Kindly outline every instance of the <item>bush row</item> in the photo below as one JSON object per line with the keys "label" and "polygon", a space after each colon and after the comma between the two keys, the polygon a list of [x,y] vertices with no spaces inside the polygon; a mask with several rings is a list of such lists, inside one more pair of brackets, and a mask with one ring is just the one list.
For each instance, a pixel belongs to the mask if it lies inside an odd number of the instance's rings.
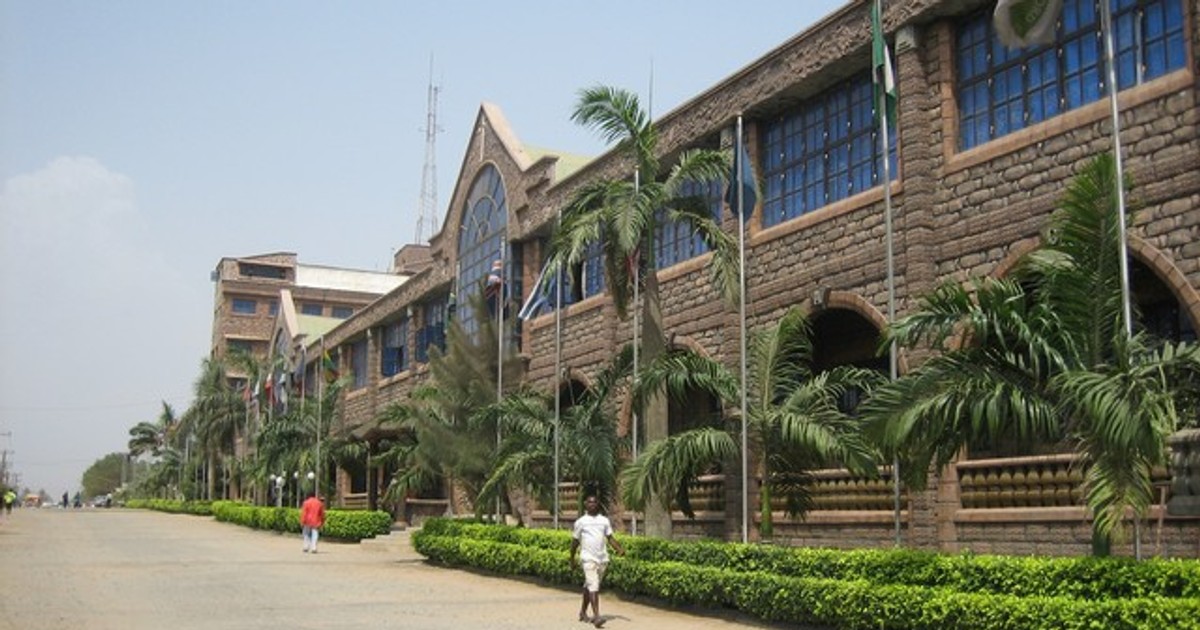
{"label": "bush row", "polygon": [[[888,629],[968,627],[978,630],[1121,628],[1161,628],[1200,629],[1200,602],[1192,599],[1141,598],[1094,601],[1060,596],[1026,597],[1004,594],[959,592],[948,588],[898,584],[882,584],[863,579],[850,580],[783,575],[762,571],[744,571],[672,561],[656,561],[629,557],[614,559],[605,578],[611,587],[631,594],[643,594],[676,604],[733,608],[768,621],[823,625],[851,629]],[[554,583],[575,583],[582,577],[569,567],[567,551],[441,534],[427,525],[412,537],[417,551],[437,562],[483,568],[497,573],[536,576]],[[636,541],[623,538],[623,544]]]}
{"label": "bush row", "polygon": [[147,509],[164,512],[212,516],[212,502],[204,500],[185,501],[162,499],[132,499],[125,502],[126,508]]}
{"label": "bush row", "polygon": [[[257,529],[297,533],[301,531],[298,509],[283,507],[260,507],[232,501],[218,501],[213,504],[212,512],[218,521],[228,522]],[[385,511],[340,510],[332,509],[327,511],[325,523],[321,530],[322,536],[339,540],[356,541],[388,533],[392,525],[392,517]]]}
{"label": "bush row", "polygon": [[[757,572],[799,578],[825,578],[846,581],[863,580],[873,583],[947,588],[960,592],[1025,596],[1056,596],[1092,600],[1145,597],[1200,598],[1200,562],[1192,560],[1150,560],[1139,562],[1127,558],[990,556],[970,554],[948,555],[908,550],[841,550],[779,547],[712,542],[681,542],[658,539],[621,537],[628,551],[627,558],[651,563],[672,562],[744,572]],[[563,531],[522,529],[451,519],[433,519],[422,525],[424,530],[436,534],[502,542],[543,549],[568,550],[571,536]]]}

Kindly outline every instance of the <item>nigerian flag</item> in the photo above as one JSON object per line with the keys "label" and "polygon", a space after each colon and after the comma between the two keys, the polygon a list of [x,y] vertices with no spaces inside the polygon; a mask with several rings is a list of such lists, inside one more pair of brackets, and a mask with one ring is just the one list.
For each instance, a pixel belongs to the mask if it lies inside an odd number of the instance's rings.
{"label": "nigerian flag", "polygon": [[[877,0],[872,4],[871,17],[872,39],[873,81],[875,88],[875,97],[874,104],[878,116],[886,115],[886,121],[889,129],[895,129],[896,113],[896,101],[897,97],[894,73],[888,49],[881,26],[881,3]],[[885,103],[882,112],[879,106],[882,97]]]}
{"label": "nigerian flag", "polygon": [[999,0],[994,13],[994,27],[1002,43],[1009,48],[1020,48],[1051,43],[1055,37],[1056,25],[1062,6],[1062,0]]}

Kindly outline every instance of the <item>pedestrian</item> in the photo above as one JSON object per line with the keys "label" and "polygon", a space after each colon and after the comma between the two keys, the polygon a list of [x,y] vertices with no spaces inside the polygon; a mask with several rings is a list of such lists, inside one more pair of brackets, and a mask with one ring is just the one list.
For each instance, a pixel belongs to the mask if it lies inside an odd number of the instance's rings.
{"label": "pedestrian", "polygon": [[[599,502],[596,496],[590,495],[585,498],[585,514],[580,516],[574,523],[570,551],[570,562],[573,569],[576,565],[576,554],[578,550],[584,576],[581,607],[578,621],[589,622],[599,629],[605,622],[599,611],[599,592],[602,579],[609,561],[606,544],[611,545],[618,555],[624,555],[625,551],[621,545],[613,536],[613,530],[610,520],[599,512]],[[590,603],[593,616],[588,617],[587,610]]]}
{"label": "pedestrian", "polygon": [[62,498],[62,506],[64,509],[69,507],[70,503],[69,500],[69,496],[68,492],[64,491]]}
{"label": "pedestrian", "polygon": [[325,517],[325,508],[323,503],[314,491],[310,491],[307,498],[302,505],[300,515],[300,520],[302,528],[303,544],[303,552],[317,554],[317,544],[319,536],[319,530],[323,525]]}
{"label": "pedestrian", "polygon": [[11,488],[6,490],[3,497],[4,509],[6,515],[11,515],[12,509],[17,497],[16,493]]}

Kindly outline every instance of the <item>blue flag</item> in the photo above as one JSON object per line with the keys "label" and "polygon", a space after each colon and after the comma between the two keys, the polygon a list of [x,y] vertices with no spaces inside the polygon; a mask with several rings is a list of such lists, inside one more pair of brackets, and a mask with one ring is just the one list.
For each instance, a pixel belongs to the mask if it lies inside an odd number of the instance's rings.
{"label": "blue flag", "polygon": [[742,192],[742,220],[746,222],[753,213],[757,203],[756,182],[750,158],[744,144],[739,138],[733,154],[733,163],[729,182],[725,195],[725,200],[734,214],[738,213],[738,190],[739,184]]}
{"label": "blue flag", "polygon": [[[518,317],[524,321],[534,318],[546,311],[558,308],[558,292],[559,274],[556,269],[552,269],[552,260],[547,260],[535,282],[534,286],[527,299],[518,313]],[[570,298],[569,292],[563,286],[563,303],[570,303]]]}

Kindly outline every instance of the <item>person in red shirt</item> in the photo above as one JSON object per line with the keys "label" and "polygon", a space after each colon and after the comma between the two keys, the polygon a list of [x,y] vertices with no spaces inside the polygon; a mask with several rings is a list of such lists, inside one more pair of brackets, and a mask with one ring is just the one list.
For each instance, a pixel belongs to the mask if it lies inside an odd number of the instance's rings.
{"label": "person in red shirt", "polygon": [[319,536],[319,530],[323,525],[325,517],[325,508],[323,502],[316,496],[315,492],[309,492],[308,497],[303,503],[300,512],[300,522],[302,527],[303,549],[305,553],[317,553],[317,544]]}

